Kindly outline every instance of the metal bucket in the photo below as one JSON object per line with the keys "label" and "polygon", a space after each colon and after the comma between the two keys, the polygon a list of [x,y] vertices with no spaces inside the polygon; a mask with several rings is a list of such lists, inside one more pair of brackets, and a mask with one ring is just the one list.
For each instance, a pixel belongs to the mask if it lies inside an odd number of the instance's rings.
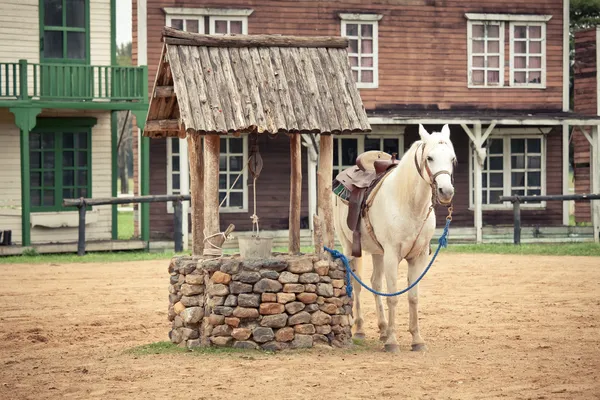
{"label": "metal bucket", "polygon": [[272,244],[273,238],[267,237],[248,236],[246,237],[238,237],[239,246],[241,258],[270,258],[272,251]]}

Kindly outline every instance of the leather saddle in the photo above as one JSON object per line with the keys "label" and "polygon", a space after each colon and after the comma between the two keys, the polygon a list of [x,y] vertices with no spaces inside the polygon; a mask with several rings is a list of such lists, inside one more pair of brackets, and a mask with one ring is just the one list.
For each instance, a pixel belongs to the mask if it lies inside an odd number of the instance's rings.
{"label": "leather saddle", "polygon": [[348,168],[340,172],[333,181],[332,188],[335,194],[344,200],[348,201],[349,210],[347,220],[347,224],[349,228],[353,233],[352,256],[357,257],[361,257],[362,253],[361,242],[360,225],[361,219],[364,215],[366,203],[369,195],[379,182],[387,173],[391,168],[395,168],[399,162],[396,158],[396,154],[390,154],[380,151],[373,150],[365,152],[359,155],[356,161],[356,165]]}

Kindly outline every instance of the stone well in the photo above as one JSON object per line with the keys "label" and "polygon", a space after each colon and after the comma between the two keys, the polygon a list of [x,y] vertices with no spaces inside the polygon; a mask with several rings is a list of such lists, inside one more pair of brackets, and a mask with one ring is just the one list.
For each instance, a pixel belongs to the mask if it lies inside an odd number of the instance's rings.
{"label": "stone well", "polygon": [[341,260],[332,261],[322,260],[314,255],[304,255],[294,256],[274,253],[272,258],[256,260],[244,260],[237,256],[225,256],[218,259],[186,256],[172,258],[169,268],[170,277],[168,319],[173,322],[169,337],[173,343],[190,348],[198,346],[221,346],[252,349],[279,350],[291,348],[309,348],[318,345],[344,347],[351,345],[352,299],[347,296],[345,282],[346,273]]}

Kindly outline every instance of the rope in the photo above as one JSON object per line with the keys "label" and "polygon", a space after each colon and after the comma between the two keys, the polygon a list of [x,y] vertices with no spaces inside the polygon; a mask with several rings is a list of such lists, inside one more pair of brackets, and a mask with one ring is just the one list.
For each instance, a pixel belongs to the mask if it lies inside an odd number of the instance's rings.
{"label": "rope", "polygon": [[332,254],[333,257],[341,259],[348,273],[346,276],[346,286],[347,294],[350,298],[352,295],[352,288],[350,280],[350,274],[362,286],[372,293],[376,295],[390,297],[401,295],[413,288],[426,274],[434,262],[441,247],[447,248],[449,227],[452,220],[450,216],[446,220],[446,225],[442,234],[438,241],[439,243],[434,255],[429,264],[418,278],[409,286],[405,289],[394,293],[385,293],[379,292],[371,288],[362,281],[350,268],[348,260],[345,255],[338,251],[329,248],[325,246],[324,249]]}
{"label": "rope", "polygon": [[254,177],[253,186],[253,204],[254,210],[253,214],[250,218],[252,219],[253,226],[252,227],[252,232],[254,237],[254,226],[256,226],[256,236],[260,235],[259,234],[259,223],[258,225],[259,218],[256,213],[256,203],[257,205],[256,198],[256,177]]}

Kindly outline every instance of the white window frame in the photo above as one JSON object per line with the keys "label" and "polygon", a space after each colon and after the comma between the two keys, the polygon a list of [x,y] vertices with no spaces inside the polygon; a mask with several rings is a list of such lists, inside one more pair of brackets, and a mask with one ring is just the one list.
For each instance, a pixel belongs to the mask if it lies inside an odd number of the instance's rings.
{"label": "white window frame", "polygon": [[[510,61],[509,66],[510,70],[509,75],[509,84],[511,87],[524,88],[531,88],[542,89],[546,88],[546,75],[547,71],[546,64],[546,44],[547,40],[546,31],[546,22],[523,22],[512,22],[509,24],[510,48]],[[541,58],[541,83],[515,83],[514,80],[515,67],[514,60],[515,56],[514,49],[515,40],[514,33],[514,28],[516,25],[529,27],[532,26],[537,26],[541,27],[541,54],[539,55]],[[528,61],[530,55],[529,50],[529,40],[527,40],[527,51],[526,56]],[[525,69],[519,69],[528,72],[530,69],[528,65]]]}
{"label": "white window frame", "polygon": [[[373,14],[352,14],[342,13],[338,15],[341,19],[341,37],[347,37],[346,32],[346,24],[372,25],[373,39],[373,82],[360,82],[361,75],[360,73],[362,69],[360,66],[355,67],[351,67],[353,71],[358,71],[358,79],[356,83],[357,88],[378,88],[379,75],[378,72],[378,60],[379,56],[378,51],[379,47],[378,40],[378,21],[382,19],[383,15]],[[359,62],[360,64],[360,54],[349,53],[349,55],[358,56]],[[359,52],[360,50],[360,39],[359,41]]]}
{"label": "white window frame", "polygon": [[[534,128],[513,128],[498,128],[490,135],[488,139],[503,139],[503,196],[511,196],[512,187],[511,176],[511,148],[510,143],[511,139],[541,139],[541,196],[546,195],[547,184],[546,173],[547,145],[547,140],[546,135],[551,129],[546,128],[542,129]],[[471,149],[469,160],[469,210],[474,211],[474,184],[473,180],[474,168],[474,153]],[[482,204],[482,210],[512,210],[512,205],[509,201],[501,204]],[[546,200],[539,203],[521,203],[521,209],[546,209]]]}
{"label": "white window frame", "polygon": [[183,30],[187,32],[187,24],[186,20],[194,20],[198,21],[198,33],[205,33],[204,17],[191,14],[166,14],[166,25],[172,28],[172,19],[181,19],[184,23]]}
{"label": "white window frame", "polygon": [[[468,88],[500,88],[504,86],[504,73],[505,69],[504,65],[505,61],[505,26],[504,22],[500,21],[469,20],[467,30],[467,44],[468,66],[467,74],[468,84]],[[499,25],[499,31],[499,80],[498,84],[493,84],[489,85],[487,82],[487,75],[488,67],[484,65],[484,84],[474,84],[472,79],[473,65],[473,45],[472,41],[473,31],[473,25],[485,24],[487,22],[491,25]],[[485,42],[485,54],[476,53],[486,57],[491,54],[487,52],[487,36]],[[492,53],[491,55],[496,55],[496,53]]]}
{"label": "white window frame", "polygon": [[[211,34],[214,30],[211,28],[213,19],[221,19],[242,21],[242,28],[243,34],[247,34],[248,26],[248,17],[253,13],[254,9],[234,9],[197,7],[192,8],[186,7],[165,7],[163,10],[166,16],[166,25],[171,27],[171,19],[195,19],[199,21],[199,33],[203,34],[206,33],[205,17],[209,17],[209,31]],[[185,28],[185,21],[184,23],[184,30]]]}
{"label": "white window frame", "polygon": [[248,18],[245,16],[238,16],[216,15],[211,15],[209,18],[209,34],[215,34],[216,26],[215,22],[218,20],[223,21],[227,21],[227,30],[230,34],[230,25],[231,21],[238,21],[242,23],[242,34],[247,35],[248,33]]}
{"label": "white window frame", "polygon": [[[228,141],[234,139],[242,139],[242,150],[243,160],[242,167],[243,175],[238,179],[242,180],[242,185],[243,195],[242,199],[243,203],[242,208],[236,207],[220,207],[219,212],[224,213],[248,213],[248,194],[249,190],[248,177],[248,168],[245,168],[248,162],[248,135],[246,134],[239,137],[229,136],[221,136],[220,139],[225,139]],[[227,192],[237,177],[238,177],[239,171],[227,172],[231,176],[231,180],[226,189],[219,189],[219,194],[223,191]],[[223,149],[221,145],[221,155],[230,154],[228,153],[223,153]],[[219,175],[224,171],[220,169],[219,171]],[[229,199],[227,199],[224,204],[226,204]],[[237,155],[238,153],[233,153]]]}

